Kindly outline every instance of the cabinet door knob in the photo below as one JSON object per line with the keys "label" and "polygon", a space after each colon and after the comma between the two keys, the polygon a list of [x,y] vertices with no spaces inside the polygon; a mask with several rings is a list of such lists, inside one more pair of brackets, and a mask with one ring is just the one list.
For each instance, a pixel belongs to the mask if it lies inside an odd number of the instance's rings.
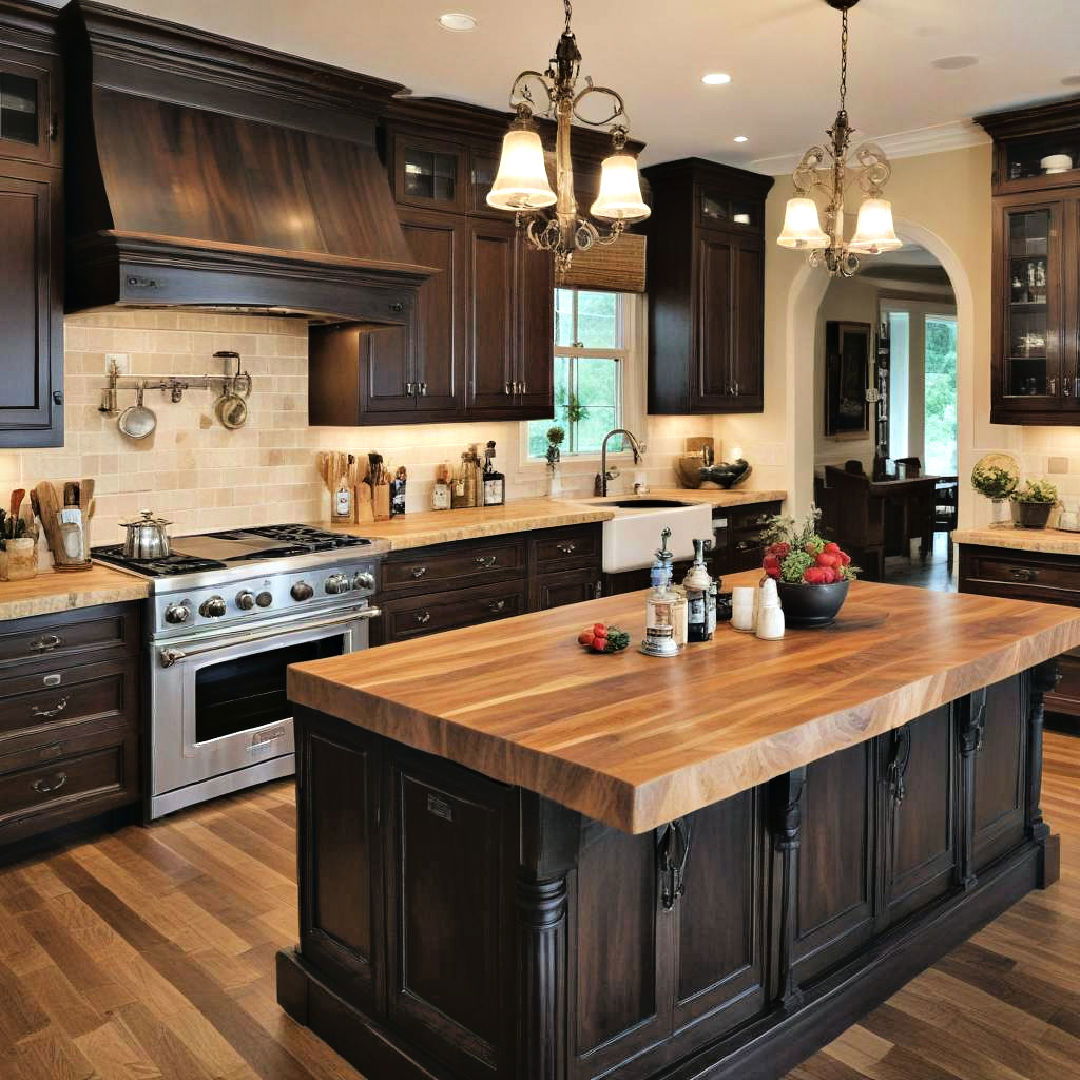
{"label": "cabinet door knob", "polygon": [[392,312],[398,313],[404,310],[404,304],[400,302],[396,302],[389,305],[389,310]]}
{"label": "cabinet door knob", "polygon": [[410,397],[414,396],[415,383],[411,382],[405,382],[405,395]]}
{"label": "cabinet door knob", "polygon": [[427,395],[427,386],[426,382],[420,382],[418,385],[418,390],[419,396],[423,397]]}
{"label": "cabinet door knob", "polygon": [[1050,396],[1056,396],[1058,391],[1057,386],[1058,381],[1056,377],[1051,377],[1048,381],[1048,391]]}
{"label": "cabinet door knob", "polygon": [[496,600],[490,601],[488,605],[490,611],[494,613],[500,613],[505,609],[506,603],[505,599]]}
{"label": "cabinet door knob", "polygon": [[425,625],[431,620],[431,615],[429,611],[425,610],[416,613],[414,617],[416,622],[420,625]]}
{"label": "cabinet door knob", "polygon": [[1030,582],[1037,580],[1038,576],[1038,571],[1033,569],[1022,567],[1014,567],[1009,570],[1010,575],[1017,581]]}
{"label": "cabinet door knob", "polygon": [[507,381],[504,385],[504,394],[508,396],[512,394],[511,383]]}
{"label": "cabinet door knob", "polygon": [[428,569],[427,565],[413,566],[410,571],[411,575],[414,579],[418,580],[426,575]]}

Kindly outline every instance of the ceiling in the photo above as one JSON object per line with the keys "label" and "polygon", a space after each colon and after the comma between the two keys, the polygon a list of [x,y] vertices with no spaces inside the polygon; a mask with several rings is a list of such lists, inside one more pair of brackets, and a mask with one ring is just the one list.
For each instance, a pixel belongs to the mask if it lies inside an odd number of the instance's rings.
{"label": "ceiling", "polygon": [[[840,15],[822,0],[576,0],[574,26],[584,58],[583,73],[624,93],[635,136],[650,143],[644,158],[653,162],[693,154],[780,172],[788,163],[764,160],[794,154],[820,138],[836,109]],[[859,131],[877,137],[947,124],[998,107],[1080,92],[1080,23],[1072,0],[865,0],[851,12],[850,115]],[[494,107],[504,107],[511,80],[523,68],[543,68],[563,27],[559,0],[522,4],[493,0],[111,0],[118,6],[404,83],[417,94],[450,97]],[[467,12],[479,20],[473,33],[451,33],[437,25],[437,16],[448,11]],[[729,86],[704,86],[699,76],[719,70],[733,75]],[[742,133],[750,140],[739,146],[731,140]]]}
{"label": "ceiling", "polygon": [[865,279],[872,279],[882,284],[903,284],[952,291],[951,282],[945,269],[931,252],[917,244],[906,243],[901,249],[871,257],[864,257],[859,276]]}

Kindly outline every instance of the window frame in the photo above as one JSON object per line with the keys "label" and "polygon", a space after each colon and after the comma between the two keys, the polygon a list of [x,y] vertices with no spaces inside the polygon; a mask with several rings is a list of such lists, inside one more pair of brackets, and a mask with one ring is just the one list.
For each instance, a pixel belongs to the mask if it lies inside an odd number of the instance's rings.
{"label": "window frame", "polygon": [[[646,307],[643,294],[573,287],[565,290],[575,292],[575,324],[576,320],[576,294],[583,292],[609,292],[617,297],[616,314],[617,334],[622,343],[618,348],[586,348],[582,346],[553,344],[553,359],[563,357],[573,362],[579,359],[615,360],[617,379],[616,420],[613,427],[625,427],[637,433],[645,431],[646,369]],[[599,451],[579,451],[572,449],[574,432],[568,431],[569,449],[564,442],[561,455],[561,468],[564,474],[573,474],[575,463],[587,464],[589,473],[600,459]],[[520,423],[520,469],[526,475],[547,468],[543,457],[529,457],[529,428],[532,421]],[[608,451],[610,461],[631,460],[629,448],[618,451]],[[571,367],[572,381],[576,380],[576,363]],[[552,336],[556,336],[556,325],[553,319]]]}

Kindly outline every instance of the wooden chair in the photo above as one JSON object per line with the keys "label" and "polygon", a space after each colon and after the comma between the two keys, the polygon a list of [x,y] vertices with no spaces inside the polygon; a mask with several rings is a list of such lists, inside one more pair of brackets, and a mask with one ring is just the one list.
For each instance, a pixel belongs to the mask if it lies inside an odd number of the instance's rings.
{"label": "wooden chair", "polygon": [[857,475],[865,475],[865,468],[863,462],[857,459],[850,459],[845,462],[844,471]]}
{"label": "wooden chair", "polygon": [[849,552],[868,580],[882,580],[884,571],[885,532],[884,525],[884,500],[871,494],[869,477],[832,466],[825,466],[825,488],[826,500],[823,509],[823,521],[827,521],[829,534]]}
{"label": "wooden chair", "polygon": [[957,477],[943,477],[938,479],[935,489],[935,502],[933,528],[934,532],[945,532],[947,537],[947,566],[951,570],[953,557],[953,546],[951,534],[957,527],[958,517],[958,490],[959,486]]}

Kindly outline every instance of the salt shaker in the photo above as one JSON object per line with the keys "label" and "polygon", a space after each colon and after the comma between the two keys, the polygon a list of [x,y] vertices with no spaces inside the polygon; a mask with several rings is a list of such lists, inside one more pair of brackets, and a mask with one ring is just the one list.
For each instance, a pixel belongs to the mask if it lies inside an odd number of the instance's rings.
{"label": "salt shaker", "polygon": [[768,577],[761,587],[754,634],[760,639],[773,640],[784,637],[786,625],[783,611],[780,604],[776,583],[774,579]]}

